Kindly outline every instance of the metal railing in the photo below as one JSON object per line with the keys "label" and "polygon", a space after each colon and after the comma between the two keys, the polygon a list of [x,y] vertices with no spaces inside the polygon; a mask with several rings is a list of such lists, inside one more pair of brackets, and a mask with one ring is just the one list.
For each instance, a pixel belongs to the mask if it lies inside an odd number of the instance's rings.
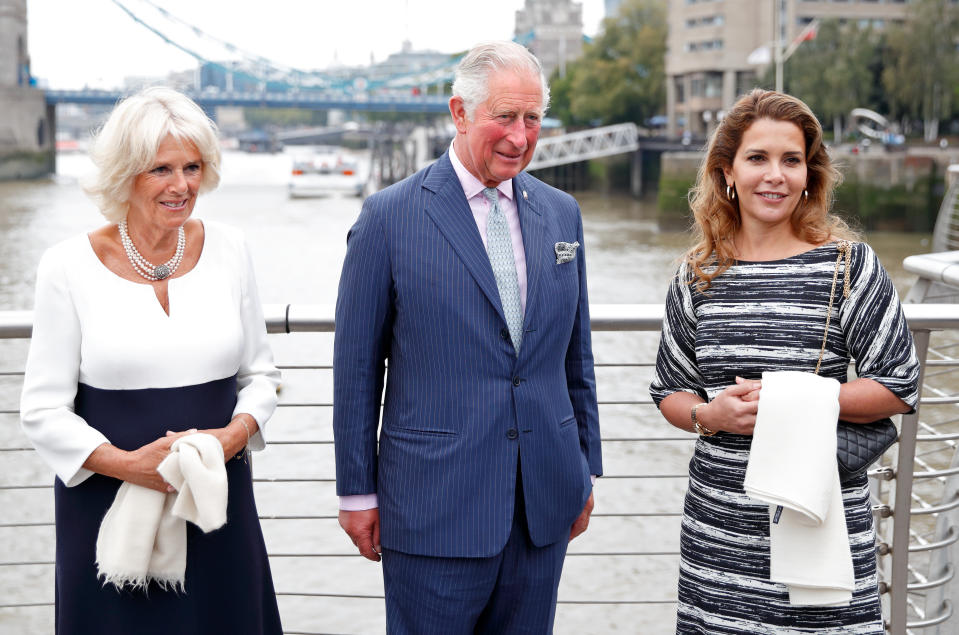
{"label": "metal railing", "polygon": [[[687,462],[695,439],[666,425],[646,393],[663,314],[663,305],[594,305],[591,309],[607,475],[603,477],[590,531],[571,545],[560,593],[556,632],[604,632],[598,615],[627,631],[670,632],[674,612],[679,530]],[[332,472],[332,439],[328,423],[332,406],[331,365],[328,360],[334,326],[332,305],[266,305],[265,313],[278,361],[309,349],[307,362],[285,363],[280,407],[270,424],[270,447],[254,461],[257,499],[287,634],[378,629],[362,621],[383,608],[379,571],[358,556],[338,529]],[[955,568],[950,553],[959,538],[959,523],[954,512],[959,506],[959,416],[955,374],[959,367],[959,305],[917,304],[904,307],[923,367],[924,389],[919,413],[902,417],[900,444],[870,471],[879,540],[880,584],[888,632],[901,635],[952,623],[953,605],[946,593],[952,588]],[[53,519],[50,472],[41,470],[25,482],[16,470],[39,459],[20,434],[16,422],[21,368],[5,368],[0,373],[0,414],[9,425],[0,428],[0,535],[18,538],[0,554],[0,632],[10,623],[52,624]],[[0,311],[0,344],[30,337],[31,313]],[[311,606],[318,601],[332,603],[350,618],[336,628],[316,626],[313,618],[324,614]],[[287,491],[294,504],[287,510],[276,504],[276,488]],[[322,467],[320,473],[302,473],[304,465]],[[323,338],[304,347],[295,338]],[[28,537],[34,553],[17,548]],[[680,457],[671,463],[660,458],[668,453]],[[314,533],[330,538],[313,540]]]}

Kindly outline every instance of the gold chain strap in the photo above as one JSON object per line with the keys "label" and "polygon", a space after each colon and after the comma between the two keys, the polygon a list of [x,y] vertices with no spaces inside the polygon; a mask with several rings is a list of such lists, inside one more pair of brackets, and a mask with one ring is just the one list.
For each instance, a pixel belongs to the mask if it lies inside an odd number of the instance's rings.
{"label": "gold chain strap", "polygon": [[826,324],[815,372],[818,375],[823,358],[827,340],[831,318],[831,313],[834,299],[840,264],[845,257],[843,295],[844,299],[849,297],[850,289],[850,256],[852,248],[852,244],[848,241],[842,240],[837,243],[837,247],[838,251],[831,289],[827,313]]}

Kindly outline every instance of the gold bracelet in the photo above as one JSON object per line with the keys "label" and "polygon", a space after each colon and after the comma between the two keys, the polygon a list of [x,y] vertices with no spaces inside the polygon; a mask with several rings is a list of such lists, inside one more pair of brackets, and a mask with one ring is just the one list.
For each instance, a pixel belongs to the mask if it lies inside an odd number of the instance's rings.
{"label": "gold bracelet", "polygon": [[706,405],[705,401],[694,405],[691,410],[690,416],[696,432],[702,436],[712,436],[716,434],[716,432],[709,429],[701,423],[699,421],[697,415],[697,411],[699,407]]}

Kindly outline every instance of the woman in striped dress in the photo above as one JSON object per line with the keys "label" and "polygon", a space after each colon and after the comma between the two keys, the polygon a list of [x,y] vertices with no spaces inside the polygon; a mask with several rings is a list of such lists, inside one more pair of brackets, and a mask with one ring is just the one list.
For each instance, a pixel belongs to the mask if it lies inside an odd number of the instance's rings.
{"label": "woman in striped dress", "polygon": [[[838,175],[822,143],[822,128],[805,103],[787,95],[758,89],[741,98],[716,129],[690,199],[695,221],[695,242],[670,285],[655,376],[649,390],[664,417],[675,427],[700,434],[690,465],[682,528],[677,634],[792,633],[882,634],[883,630],[877,579],[875,532],[865,474],[842,483],[842,495],[855,575],[855,586],[849,606],[791,606],[787,586],[770,581],[768,504],[748,497],[742,488],[757,412],[761,374],[765,371],[814,371],[822,342],[839,240],[856,240],[853,232],[829,211]],[[848,266],[850,294],[846,299],[837,292],[820,374],[840,381],[840,418],[859,423],[913,410],[918,401],[918,360],[894,287],[870,246],[854,241]],[[857,378],[847,381],[849,359],[855,359]]]}

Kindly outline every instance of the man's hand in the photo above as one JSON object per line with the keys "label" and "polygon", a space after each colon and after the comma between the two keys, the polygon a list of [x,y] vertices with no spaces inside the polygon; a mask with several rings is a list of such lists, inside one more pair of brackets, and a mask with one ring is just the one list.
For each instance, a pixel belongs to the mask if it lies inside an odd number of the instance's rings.
{"label": "man's hand", "polygon": [[594,497],[592,491],[583,509],[583,510],[572,526],[569,539],[571,541],[582,533],[586,531],[594,505]]}
{"label": "man's hand", "polygon": [[349,536],[353,543],[364,557],[373,561],[380,561],[380,551],[379,520],[378,507],[369,510],[355,511],[339,510],[339,524]]}

